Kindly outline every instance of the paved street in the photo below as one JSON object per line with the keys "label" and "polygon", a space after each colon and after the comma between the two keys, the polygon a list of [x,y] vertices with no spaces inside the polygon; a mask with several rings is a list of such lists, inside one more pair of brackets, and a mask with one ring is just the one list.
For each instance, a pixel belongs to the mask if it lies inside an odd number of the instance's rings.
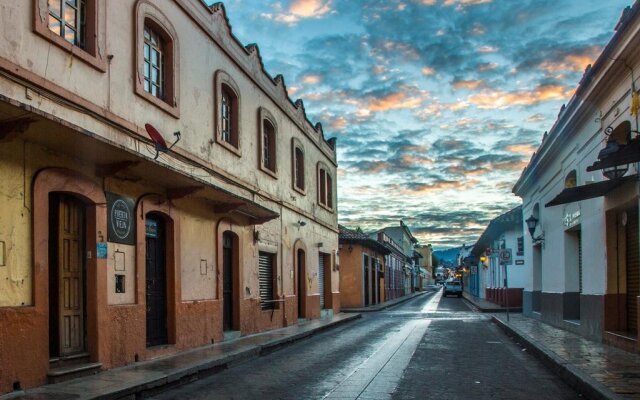
{"label": "paved street", "polygon": [[367,314],[360,320],[315,336],[267,356],[241,364],[212,376],[158,395],[155,399],[387,399],[413,399],[428,398],[451,399],[572,399],[581,398],[533,358],[516,345],[491,323],[487,316],[472,311],[461,298],[442,298],[439,292],[421,296],[391,310]]}

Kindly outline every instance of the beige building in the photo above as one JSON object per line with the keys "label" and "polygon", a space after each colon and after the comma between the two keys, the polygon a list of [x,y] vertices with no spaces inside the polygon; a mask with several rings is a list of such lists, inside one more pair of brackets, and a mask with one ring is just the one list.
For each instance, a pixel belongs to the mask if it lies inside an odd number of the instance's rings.
{"label": "beige building", "polygon": [[256,45],[244,46],[233,36],[222,4],[207,7],[199,0],[130,0],[24,1],[0,0],[0,191],[0,393],[40,385],[59,377],[60,367],[76,363],[83,368],[106,369],[242,335],[297,323],[298,318],[315,318],[340,309],[336,255],[338,243],[335,140],[325,140],[321,125],[308,122],[302,101],[290,101],[282,76],[268,76]]}

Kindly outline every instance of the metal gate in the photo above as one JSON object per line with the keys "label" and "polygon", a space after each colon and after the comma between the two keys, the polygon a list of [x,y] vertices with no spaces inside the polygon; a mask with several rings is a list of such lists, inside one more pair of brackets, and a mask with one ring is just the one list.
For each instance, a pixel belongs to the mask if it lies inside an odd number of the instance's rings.
{"label": "metal gate", "polygon": [[273,302],[274,298],[273,281],[273,255],[265,252],[259,252],[259,284],[261,304],[261,309],[266,310],[274,308],[275,303]]}
{"label": "metal gate", "polygon": [[638,233],[638,210],[635,208],[627,212],[626,241],[626,265],[627,287],[627,320],[628,332],[637,333],[637,298],[640,294],[640,273]]}
{"label": "metal gate", "polygon": [[319,256],[319,266],[318,277],[319,285],[320,305],[320,309],[325,309],[325,287],[324,289],[325,283],[325,264],[324,255],[321,253]]}

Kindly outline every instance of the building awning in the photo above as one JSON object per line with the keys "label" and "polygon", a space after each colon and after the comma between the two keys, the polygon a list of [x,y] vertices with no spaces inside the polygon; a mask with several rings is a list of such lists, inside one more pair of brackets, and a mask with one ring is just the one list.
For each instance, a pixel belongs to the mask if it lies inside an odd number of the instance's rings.
{"label": "building awning", "polygon": [[552,200],[545,205],[545,207],[549,207],[584,200],[603,196],[623,184],[638,179],[638,174],[632,175],[616,179],[603,181],[565,189],[561,192]]}

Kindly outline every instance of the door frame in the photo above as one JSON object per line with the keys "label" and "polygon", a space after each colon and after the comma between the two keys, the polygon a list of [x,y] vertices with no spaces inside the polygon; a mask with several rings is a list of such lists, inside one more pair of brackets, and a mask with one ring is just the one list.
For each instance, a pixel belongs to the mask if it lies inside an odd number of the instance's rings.
{"label": "door frame", "polygon": [[[307,269],[308,261],[308,253],[305,244],[300,239],[295,242],[293,248],[294,270],[294,289],[298,306],[297,308],[298,318],[307,318],[308,312],[308,305],[307,301],[308,291],[308,273]],[[302,252],[304,258],[302,265],[300,265],[299,258],[299,253]],[[303,287],[300,287],[301,280],[304,284]]]}
{"label": "door frame", "polygon": [[231,230],[225,230],[222,234],[220,241],[220,255],[222,260],[220,264],[221,272],[220,276],[222,276],[221,283],[221,294],[220,298],[222,301],[222,316],[223,314],[222,326],[224,332],[224,281],[225,277],[224,266],[224,235],[229,234],[232,240],[231,249],[232,252],[231,257],[232,282],[231,305],[232,314],[231,315],[231,327],[230,331],[240,331],[240,287],[239,248],[240,240],[238,234]]}
{"label": "door frame", "polygon": [[233,245],[233,269],[234,273],[233,302],[233,319],[232,330],[242,332],[242,314],[241,309],[243,281],[243,275],[241,266],[244,265],[243,258],[243,253],[244,243],[243,238],[245,229],[229,217],[225,217],[219,221],[216,229],[217,269],[216,295],[219,305],[219,313],[221,317],[215,329],[224,332],[222,315],[223,313],[223,281],[224,277],[223,264],[223,236],[225,232],[231,232],[234,238]]}
{"label": "door frame", "polygon": [[[50,202],[49,195],[56,192],[68,194],[81,200],[85,205],[85,249],[95,249],[98,242],[103,240],[102,233],[107,232],[106,200],[103,189],[92,180],[78,172],[64,168],[46,168],[34,174],[32,199],[33,247],[33,282],[32,303],[43,318],[34,322],[34,329],[46,337],[46,347],[33,349],[41,359],[49,360],[50,351],[49,346],[49,276],[50,254],[49,238],[50,232]],[[107,275],[107,259],[97,259],[93,254],[85,259],[86,301],[86,338],[85,347],[92,361],[100,361],[109,357],[109,348],[100,345],[105,339],[106,331],[99,326],[99,321],[106,321]]]}

